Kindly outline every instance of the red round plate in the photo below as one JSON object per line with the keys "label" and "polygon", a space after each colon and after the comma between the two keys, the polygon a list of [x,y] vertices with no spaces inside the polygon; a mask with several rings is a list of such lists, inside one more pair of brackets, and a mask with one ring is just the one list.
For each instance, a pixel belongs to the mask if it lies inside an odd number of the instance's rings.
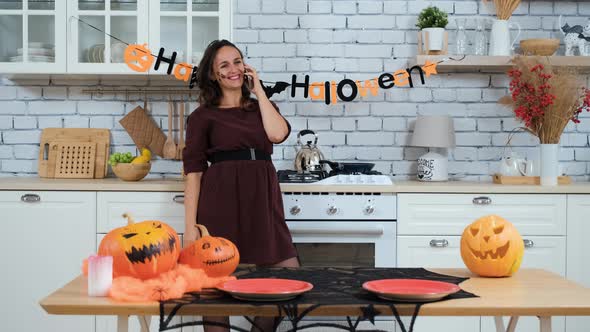
{"label": "red round plate", "polygon": [[445,282],[419,279],[383,279],[365,282],[362,287],[367,290],[374,293],[380,297],[388,300],[420,302],[432,301],[441,299],[446,296],[460,291],[460,287],[454,284]]}
{"label": "red round plate", "polygon": [[312,289],[313,285],[307,282],[296,280],[268,278],[255,278],[253,279],[242,279],[227,281],[217,286],[218,289],[227,292],[238,299],[269,301],[290,299],[299,295]]}

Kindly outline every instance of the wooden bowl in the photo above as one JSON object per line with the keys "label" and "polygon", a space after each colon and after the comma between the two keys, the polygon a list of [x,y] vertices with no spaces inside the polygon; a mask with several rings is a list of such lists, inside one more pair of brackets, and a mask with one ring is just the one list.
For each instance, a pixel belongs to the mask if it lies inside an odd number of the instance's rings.
{"label": "wooden bowl", "polygon": [[550,56],[556,52],[559,47],[560,43],[560,39],[526,39],[520,41],[520,46],[524,55]]}
{"label": "wooden bowl", "polygon": [[118,163],[114,166],[111,167],[115,175],[119,178],[126,181],[138,181],[144,178],[149,172],[151,168],[151,163],[138,164],[124,163]]}

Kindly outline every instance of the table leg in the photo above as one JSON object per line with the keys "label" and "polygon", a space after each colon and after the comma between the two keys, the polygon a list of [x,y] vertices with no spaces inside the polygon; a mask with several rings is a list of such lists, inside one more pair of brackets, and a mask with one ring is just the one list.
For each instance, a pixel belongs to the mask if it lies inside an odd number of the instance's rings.
{"label": "table leg", "polygon": [[504,327],[503,317],[501,316],[496,316],[494,317],[496,328],[496,332],[504,332],[506,331]]}
{"label": "table leg", "polygon": [[506,332],[514,332],[516,328],[517,323],[519,318],[519,316],[512,316],[510,319]]}
{"label": "table leg", "polygon": [[126,315],[121,315],[117,316],[117,332],[128,332],[128,316]]}
{"label": "table leg", "polygon": [[504,326],[503,317],[501,316],[495,316],[494,319],[495,319],[496,329],[497,332],[514,332],[519,318],[519,316],[511,316],[509,322],[507,330]]}
{"label": "table leg", "polygon": [[540,332],[551,332],[552,330],[551,321],[551,317],[541,316],[539,317],[540,323]]}
{"label": "table leg", "polygon": [[140,331],[143,332],[149,332],[149,327],[151,320],[151,316],[137,316],[138,319],[140,324]]}

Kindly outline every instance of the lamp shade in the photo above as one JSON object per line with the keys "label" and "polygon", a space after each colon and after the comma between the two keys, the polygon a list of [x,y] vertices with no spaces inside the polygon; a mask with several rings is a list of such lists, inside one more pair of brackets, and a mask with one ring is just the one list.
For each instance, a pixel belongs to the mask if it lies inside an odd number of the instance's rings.
{"label": "lamp shade", "polygon": [[424,147],[447,148],[455,148],[455,134],[453,120],[450,116],[444,115],[418,115],[415,124],[415,126],[410,145],[413,146]]}

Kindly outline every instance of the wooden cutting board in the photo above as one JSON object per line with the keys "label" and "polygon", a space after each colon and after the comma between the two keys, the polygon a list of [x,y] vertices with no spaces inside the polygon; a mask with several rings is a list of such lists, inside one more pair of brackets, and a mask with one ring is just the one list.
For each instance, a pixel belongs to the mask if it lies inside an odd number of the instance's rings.
{"label": "wooden cutting board", "polygon": [[57,157],[55,165],[54,178],[93,178],[95,173],[96,142],[82,143],[64,143],[57,143]]}
{"label": "wooden cutting board", "polygon": [[94,178],[104,178],[107,173],[108,167],[107,163],[110,149],[110,129],[82,128],[45,128],[41,135],[40,145],[38,161],[39,161],[38,173],[40,177],[51,178],[55,177],[55,167],[58,156],[58,143],[87,143],[94,142],[96,151],[95,156]]}

